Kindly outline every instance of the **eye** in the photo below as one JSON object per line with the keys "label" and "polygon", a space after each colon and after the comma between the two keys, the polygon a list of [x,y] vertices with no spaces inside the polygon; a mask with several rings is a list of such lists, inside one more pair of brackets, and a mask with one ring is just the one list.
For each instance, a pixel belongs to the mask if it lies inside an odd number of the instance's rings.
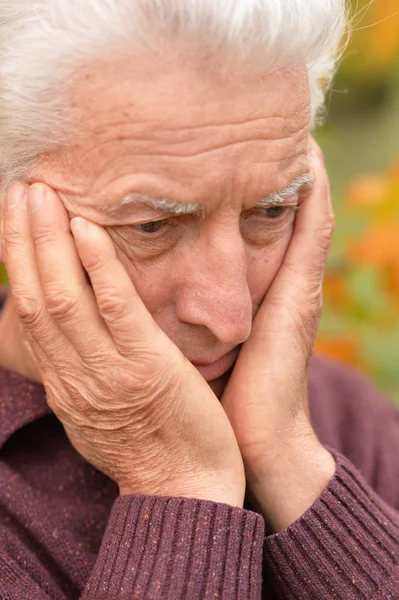
{"label": "eye", "polygon": [[279,217],[285,212],[286,208],[285,206],[272,206],[264,210],[264,212],[268,218],[273,219],[275,219]]}
{"label": "eye", "polygon": [[140,230],[144,233],[151,234],[156,233],[165,225],[166,221],[165,219],[162,220],[154,221],[146,223],[140,224]]}

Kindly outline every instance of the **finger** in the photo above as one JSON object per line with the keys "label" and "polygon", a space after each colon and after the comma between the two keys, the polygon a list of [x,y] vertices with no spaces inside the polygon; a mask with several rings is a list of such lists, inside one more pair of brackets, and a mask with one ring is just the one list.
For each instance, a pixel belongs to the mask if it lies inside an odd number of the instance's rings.
{"label": "finger", "polygon": [[78,255],[71,232],[69,218],[65,208],[57,194],[52,188],[43,184],[33,184],[28,191],[28,202],[30,214],[30,222],[32,237],[36,252],[36,259],[47,311],[83,360],[87,361],[101,353],[115,348],[108,329],[99,313],[94,294],[87,281],[86,275]]}
{"label": "finger", "polygon": [[322,306],[322,292],[323,278],[334,227],[334,220],[328,179],[321,153],[319,149],[315,149],[312,154],[312,165],[314,176],[314,185],[312,191],[303,201],[299,209],[291,241],[288,248],[282,265],[267,295],[268,302],[274,305],[280,303],[288,311],[294,312],[298,316],[302,315],[305,322],[301,326],[306,327],[317,326]]}
{"label": "finger", "polygon": [[334,217],[331,199],[330,188],[322,154],[316,143],[312,142],[313,147],[312,158],[312,164],[314,175],[314,186],[312,191],[302,204],[298,212],[298,216],[295,225],[293,236],[284,261],[284,267],[288,268],[297,282],[322,284],[322,280],[332,236],[334,229]]}
{"label": "finger", "polygon": [[268,292],[255,320],[251,336],[254,344],[259,344],[259,352],[264,352],[284,358],[279,367],[269,361],[268,366],[283,374],[288,362],[293,364],[293,371],[298,368],[298,364],[306,363],[313,350],[322,308],[322,291],[323,279],[334,223],[328,179],[323,162],[321,151],[314,147],[312,162],[314,177],[314,186],[311,192],[304,200],[298,212],[291,241],[280,269]]}
{"label": "finger", "polygon": [[12,184],[8,191],[3,223],[4,242],[3,247],[9,282],[15,311],[33,348],[41,367],[47,362],[46,356],[51,355],[52,360],[58,359],[58,363],[65,354],[67,348],[52,320],[46,310],[31,237],[27,201],[27,186],[19,183]]}
{"label": "finger", "polygon": [[122,355],[131,358],[139,351],[145,349],[145,356],[148,352],[148,346],[160,331],[139,296],[123,265],[118,259],[114,245],[108,233],[102,227],[78,217],[71,220],[71,227],[80,259],[90,278],[97,301],[100,314],[108,326],[117,348]]}

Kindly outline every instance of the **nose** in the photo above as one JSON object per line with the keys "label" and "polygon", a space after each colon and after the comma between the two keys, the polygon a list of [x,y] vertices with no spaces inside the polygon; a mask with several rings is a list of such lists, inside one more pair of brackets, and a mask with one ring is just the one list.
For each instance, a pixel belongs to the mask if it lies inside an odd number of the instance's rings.
{"label": "nose", "polygon": [[177,316],[180,321],[191,325],[204,326],[223,344],[235,346],[246,341],[250,335],[252,323],[252,302],[248,284],[247,261],[245,248],[240,235],[220,235],[220,230],[217,236],[205,238],[200,246],[192,249],[185,259],[185,271],[187,275],[179,290],[176,303]]}

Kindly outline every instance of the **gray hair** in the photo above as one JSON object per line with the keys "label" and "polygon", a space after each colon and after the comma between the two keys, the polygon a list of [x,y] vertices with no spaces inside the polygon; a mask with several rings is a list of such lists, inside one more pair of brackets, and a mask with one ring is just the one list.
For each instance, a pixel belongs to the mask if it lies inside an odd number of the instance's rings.
{"label": "gray hair", "polygon": [[248,72],[266,73],[283,67],[307,65],[312,103],[312,120],[314,125],[322,111],[326,93],[330,86],[342,47],[342,41],[346,30],[348,10],[346,0],[0,0],[0,177],[5,188],[12,180],[25,177],[37,156],[67,142],[68,134],[67,120],[72,108],[69,104],[67,91],[72,77],[82,63],[120,53],[136,55],[146,53],[162,54],[166,43],[197,58],[220,55],[234,72],[241,63]]}

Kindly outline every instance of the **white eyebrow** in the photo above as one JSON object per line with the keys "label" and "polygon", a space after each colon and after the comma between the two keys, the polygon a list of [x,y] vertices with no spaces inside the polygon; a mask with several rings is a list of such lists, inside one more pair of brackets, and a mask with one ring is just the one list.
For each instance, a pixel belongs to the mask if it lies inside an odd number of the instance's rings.
{"label": "white eyebrow", "polygon": [[265,206],[279,204],[283,203],[285,199],[296,194],[302,187],[313,184],[314,180],[313,176],[309,173],[302,175],[298,177],[285,189],[280,192],[271,194],[259,203],[258,202],[258,206]]}
{"label": "white eyebrow", "polygon": [[[199,213],[205,216],[205,206],[196,203],[184,204],[167,199],[150,197],[150,196],[137,193],[131,193],[122,200],[118,208],[114,209],[113,213],[119,208],[131,204],[143,204],[153,209],[177,215],[183,215]],[[257,204],[257,206],[268,206],[282,203],[286,198],[294,195],[304,186],[313,183],[313,176],[309,173],[298,177],[285,189],[280,192],[271,194]]]}
{"label": "white eyebrow", "polygon": [[159,199],[145,195],[134,193],[135,194],[130,194],[124,198],[120,204],[120,207],[134,203],[144,204],[156,210],[160,210],[165,212],[172,213],[176,215],[191,214],[199,212],[204,213],[205,209],[202,205],[192,203],[188,204],[183,204],[166,199],[159,198]]}

